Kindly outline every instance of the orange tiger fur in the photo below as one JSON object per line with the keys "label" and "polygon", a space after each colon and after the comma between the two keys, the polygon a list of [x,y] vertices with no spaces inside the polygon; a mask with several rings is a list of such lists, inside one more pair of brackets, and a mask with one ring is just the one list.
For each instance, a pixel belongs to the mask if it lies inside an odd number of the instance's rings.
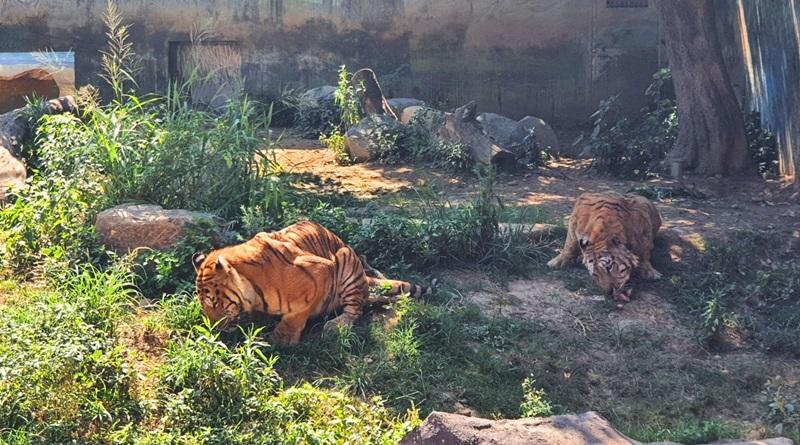
{"label": "orange tiger fur", "polygon": [[[268,235],[276,240],[293,243],[301,249],[315,255],[333,260],[333,253],[343,248],[350,248],[338,236],[323,226],[311,221],[302,221],[277,232],[273,232]],[[386,289],[390,295],[410,294],[413,298],[420,296],[426,291],[422,287],[402,281],[387,279],[380,273],[367,264],[365,259],[362,255],[359,259],[363,268],[367,274],[366,278],[369,289],[376,288]],[[370,273],[375,273],[376,277],[369,276]]]}
{"label": "orange tiger fur", "polygon": [[632,271],[637,265],[644,278],[657,279],[662,275],[652,267],[650,259],[655,237],[661,225],[661,219],[655,206],[646,198],[639,196],[626,196],[610,192],[608,193],[586,193],[579,196],[569,219],[567,239],[561,253],[547,264],[551,267],[562,267],[577,258],[578,254],[582,254],[582,261],[598,286],[622,301],[628,301],[630,293],[628,283]]}
{"label": "orange tiger fur", "polygon": [[353,250],[337,236],[321,225],[308,221],[303,221],[277,232],[257,234],[253,239],[241,244],[220,249],[195,258],[197,273],[196,284],[199,298],[206,316],[223,329],[229,328],[244,316],[257,313],[283,316],[270,337],[275,344],[297,344],[308,320],[314,317],[335,313],[340,314],[325,325],[326,330],[353,323],[361,315],[366,304],[372,302],[368,297],[370,286],[391,287],[390,295],[396,296],[408,292],[413,298],[422,295],[426,290],[406,282],[367,277],[362,262]]}

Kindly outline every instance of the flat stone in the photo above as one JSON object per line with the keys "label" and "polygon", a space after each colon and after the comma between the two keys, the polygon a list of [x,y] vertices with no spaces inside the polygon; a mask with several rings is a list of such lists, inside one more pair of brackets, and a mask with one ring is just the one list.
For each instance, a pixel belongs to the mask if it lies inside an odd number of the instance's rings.
{"label": "flat stone", "polygon": [[214,220],[215,216],[208,213],[177,209],[167,210],[158,205],[140,204],[125,204],[102,211],[96,218],[95,224],[96,230],[102,242],[117,253],[126,253],[138,248],[149,248],[159,250],[165,250],[175,245],[182,237],[185,225],[202,220]]}
{"label": "flat stone", "polygon": [[386,100],[397,116],[401,116],[404,109],[413,106],[423,106],[425,105],[424,101],[418,99],[412,98],[394,98]]}
{"label": "flat stone", "polygon": [[349,129],[345,135],[345,142],[352,158],[360,162],[367,161],[372,158],[371,148],[377,144],[378,133],[376,131],[379,126],[383,126],[387,128],[397,127],[401,124],[396,120],[387,116],[379,115],[373,115],[362,119],[359,124]]}
{"label": "flat stone", "polygon": [[[581,414],[507,420],[492,420],[434,411],[425,420],[421,425],[413,430],[401,441],[400,445],[551,445],[643,445],[615,430],[608,421],[595,412],[589,412]],[[716,442],[713,444],[754,445],[795,445],[792,440],[785,438],[774,438],[755,441],[739,441],[733,440]],[[681,445],[669,442],[657,442],[648,445]]]}
{"label": "flat stone", "polygon": [[543,418],[528,418],[512,420],[491,420],[440,412],[432,412],[419,427],[412,431],[401,441],[399,445],[487,445],[491,444],[518,445],[534,444],[539,445],[584,445],[593,444],[616,445],[635,445],[636,442],[614,430],[607,421],[594,412],[590,412],[578,415],[568,415]]}

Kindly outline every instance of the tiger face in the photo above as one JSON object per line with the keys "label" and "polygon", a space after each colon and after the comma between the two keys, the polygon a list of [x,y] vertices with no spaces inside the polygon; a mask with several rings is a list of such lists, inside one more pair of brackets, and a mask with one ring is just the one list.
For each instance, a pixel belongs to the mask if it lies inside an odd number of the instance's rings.
{"label": "tiger face", "polygon": [[213,258],[198,254],[193,260],[197,274],[196,285],[199,300],[206,315],[212,323],[222,330],[232,330],[239,316],[251,310],[257,293],[252,283],[241,275],[222,255]]}
{"label": "tiger face", "polygon": [[638,264],[638,257],[623,246],[615,246],[609,249],[587,249],[583,251],[583,263],[592,277],[595,283],[608,294],[612,296],[617,300],[626,302],[630,301],[631,289],[629,281],[633,270]]}

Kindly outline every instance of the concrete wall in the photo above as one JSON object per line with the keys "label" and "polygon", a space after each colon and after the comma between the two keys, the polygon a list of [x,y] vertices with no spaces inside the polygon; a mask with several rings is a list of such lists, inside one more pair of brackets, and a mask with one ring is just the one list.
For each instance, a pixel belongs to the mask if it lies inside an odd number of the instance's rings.
{"label": "concrete wall", "polygon": [[[272,96],[285,87],[306,87],[335,83],[335,69],[343,63],[354,69],[370,65],[378,74],[388,96],[414,96],[444,107],[454,107],[477,98],[480,111],[493,111],[517,118],[530,114],[552,121],[556,126],[569,127],[584,122],[600,99],[622,91],[628,108],[639,109],[641,93],[659,64],[658,24],[653,8],[609,8],[604,0],[121,0],[117,2],[129,24],[136,51],[142,58],[141,87],[146,90],[163,90],[170,77],[170,42],[186,41],[200,31],[214,40],[237,41],[248,91],[259,96]],[[106,2],[97,0],[0,0],[0,51],[31,51],[46,48],[75,51],[76,83],[98,82],[99,52],[104,43],[101,18]]]}

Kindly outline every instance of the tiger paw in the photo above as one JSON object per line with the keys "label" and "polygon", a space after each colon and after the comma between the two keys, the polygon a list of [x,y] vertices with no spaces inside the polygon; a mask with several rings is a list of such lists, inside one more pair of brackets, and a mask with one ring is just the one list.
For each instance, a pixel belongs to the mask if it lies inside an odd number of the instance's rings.
{"label": "tiger paw", "polygon": [[548,261],[547,266],[553,268],[558,268],[563,266],[563,262],[561,260],[558,256]]}
{"label": "tiger paw", "polygon": [[646,279],[651,280],[657,280],[661,278],[662,274],[655,269],[651,267],[643,270],[642,276]]}
{"label": "tiger paw", "polygon": [[299,335],[298,338],[293,338],[293,336],[279,331],[276,329],[269,334],[268,339],[268,343],[274,346],[283,347],[296,345],[299,341]]}

